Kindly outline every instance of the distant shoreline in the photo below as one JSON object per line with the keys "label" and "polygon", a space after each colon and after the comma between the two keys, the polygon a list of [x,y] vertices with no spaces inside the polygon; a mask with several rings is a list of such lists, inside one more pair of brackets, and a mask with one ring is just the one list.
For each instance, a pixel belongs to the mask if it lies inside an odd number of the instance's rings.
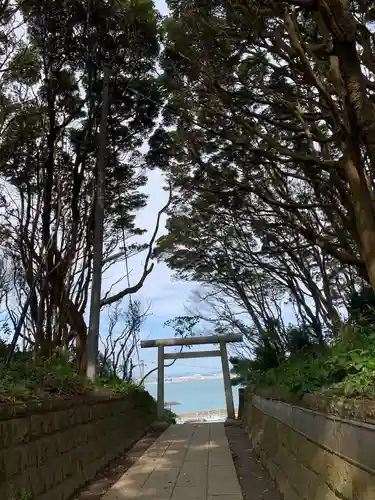
{"label": "distant shoreline", "polygon": [[[218,375],[213,375],[201,376],[199,375],[195,376],[173,377],[169,377],[164,379],[165,384],[166,383],[180,383],[192,381],[209,380],[213,380],[222,379],[222,374]],[[157,382],[156,380],[152,380],[154,381],[145,382],[145,385],[150,384],[156,384]]]}
{"label": "distant shoreline", "polygon": [[[223,379],[220,375],[206,375],[194,374],[189,377],[164,377],[171,380],[164,382],[164,403],[166,408],[179,415],[187,413],[193,413],[215,409],[222,409],[226,407],[225,395]],[[151,394],[156,400],[158,384],[154,381],[145,386],[145,390]],[[238,390],[232,390],[235,408],[238,406]],[[195,415],[192,419],[196,419]]]}

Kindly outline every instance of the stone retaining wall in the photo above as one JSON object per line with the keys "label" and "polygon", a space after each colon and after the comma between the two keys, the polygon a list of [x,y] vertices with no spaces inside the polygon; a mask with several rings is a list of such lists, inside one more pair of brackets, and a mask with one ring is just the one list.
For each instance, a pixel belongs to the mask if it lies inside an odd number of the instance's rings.
{"label": "stone retaining wall", "polygon": [[244,402],[242,420],[246,427],[251,438],[253,445],[265,466],[276,481],[286,500],[375,500],[375,425],[318,412],[273,399],[268,399],[246,393]]}
{"label": "stone retaining wall", "polygon": [[155,401],[145,392],[125,397],[52,400],[40,403],[9,405],[0,405],[0,500],[67,500],[78,488],[82,486],[102,468],[142,436],[156,417]]}

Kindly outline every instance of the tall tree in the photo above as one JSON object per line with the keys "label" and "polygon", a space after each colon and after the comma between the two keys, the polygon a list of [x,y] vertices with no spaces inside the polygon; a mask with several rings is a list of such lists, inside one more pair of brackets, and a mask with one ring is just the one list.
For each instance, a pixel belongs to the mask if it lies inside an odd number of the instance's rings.
{"label": "tall tree", "polygon": [[[293,302],[300,317],[318,331],[326,325],[331,327],[339,321],[338,308],[348,304],[350,293],[365,279],[375,286],[374,255],[373,171],[371,131],[373,124],[373,66],[372,3],[324,1],[257,2],[246,0],[233,4],[224,0],[203,4],[199,2],[170,2],[171,17],[165,21],[164,81],[169,93],[169,103],[165,113],[165,123],[175,126],[173,131],[158,130],[150,143],[153,149],[148,158],[170,173],[180,197],[170,214],[168,225],[169,234],[160,241],[160,249],[171,266],[185,275],[210,284],[249,288],[254,281],[254,270],[260,266],[271,281],[273,287],[281,286]],[[351,54],[351,64],[345,58],[344,45]],[[344,293],[342,283],[348,286]]]}
{"label": "tall tree", "polygon": [[[37,286],[31,302],[31,313],[37,350],[43,355],[50,355],[55,348],[77,343],[78,359],[81,368],[85,366],[86,330],[85,318],[92,268],[96,166],[98,131],[102,102],[103,65],[110,64],[110,109],[108,121],[108,158],[106,169],[104,260],[117,251],[123,240],[143,232],[135,226],[134,219],[137,211],[145,205],[146,197],[139,189],[146,184],[145,164],[139,148],[152,130],[158,114],[158,106],[152,102],[159,99],[159,88],[155,74],[155,66],[158,55],[158,17],[150,0],[112,1],[92,0],[85,4],[77,0],[36,2],[29,0],[22,3],[20,13],[27,28],[27,38],[18,44],[8,64],[4,94],[9,102],[8,124],[0,142],[0,174],[10,185],[14,200],[8,207],[2,230],[7,239],[8,253],[24,277],[26,291],[37,278]],[[119,255],[128,257],[140,248],[133,245]],[[141,278],[140,287],[150,270],[148,265]],[[111,296],[106,294],[103,305],[111,302]]]}

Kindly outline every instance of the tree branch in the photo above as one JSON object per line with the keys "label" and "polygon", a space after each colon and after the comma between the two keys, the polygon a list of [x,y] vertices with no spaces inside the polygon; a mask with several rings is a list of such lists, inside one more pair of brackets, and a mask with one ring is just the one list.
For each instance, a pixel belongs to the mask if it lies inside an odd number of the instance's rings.
{"label": "tree branch", "polygon": [[133,294],[141,289],[146,279],[151,273],[154,267],[154,263],[150,262],[152,255],[155,241],[159,231],[160,226],[160,222],[162,214],[168,209],[171,203],[172,199],[172,187],[170,182],[169,184],[169,194],[168,199],[165,205],[159,210],[156,221],[155,228],[149,243],[145,262],[144,264],[143,273],[140,279],[136,285],[126,288],[123,290],[112,296],[103,298],[100,304],[101,307],[111,304],[120,300],[127,295]]}

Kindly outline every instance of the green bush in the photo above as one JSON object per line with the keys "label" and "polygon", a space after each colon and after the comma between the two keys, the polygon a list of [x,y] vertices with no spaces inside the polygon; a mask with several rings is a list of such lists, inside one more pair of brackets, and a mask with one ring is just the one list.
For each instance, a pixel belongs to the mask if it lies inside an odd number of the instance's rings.
{"label": "green bush", "polygon": [[162,418],[162,420],[168,423],[172,424],[176,424],[177,415],[169,409],[165,408],[164,410],[164,414]]}
{"label": "green bush", "polygon": [[350,298],[350,303],[348,312],[349,314],[349,321],[352,323],[359,324],[364,326],[373,325],[375,324],[375,292],[372,287],[368,286],[364,286],[360,291],[354,291]]}
{"label": "green bush", "polygon": [[141,390],[135,383],[131,382],[126,382],[122,380],[118,377],[111,375],[105,376],[98,377],[94,385],[99,388],[104,388],[116,393],[122,393],[127,394],[133,392],[137,392]]}
{"label": "green bush", "polygon": [[[316,346],[314,350],[307,353],[291,356],[277,367],[264,371],[254,371],[247,376],[247,380],[252,382],[257,388],[275,388],[284,393],[289,393],[300,399],[305,394],[317,391],[350,397],[375,397],[375,327],[369,326],[365,328],[356,326],[351,328],[346,327],[339,339],[333,345],[328,347]],[[242,372],[242,379],[246,378]]]}
{"label": "green bush", "polygon": [[0,399],[4,401],[15,400],[26,400],[34,398],[42,398],[49,397],[54,395],[67,396],[75,394],[81,394],[90,389],[89,385],[85,378],[77,373],[72,366],[68,364],[55,359],[42,362],[34,362],[29,359],[24,360],[15,360],[9,366],[0,368]]}
{"label": "green bush", "polygon": [[295,358],[287,361],[275,369],[267,371],[257,384],[261,387],[277,387],[284,392],[289,392],[301,398],[306,392],[313,392],[320,388],[324,384],[327,379],[327,371],[324,365],[324,359],[320,357],[314,359]]}
{"label": "green bush", "polygon": [[0,366],[0,402],[24,401],[34,399],[43,399],[53,397],[66,397],[94,393],[103,393],[128,394],[132,393],[146,394],[144,390],[131,382],[125,382],[117,377],[98,377],[94,384],[89,381],[75,369],[74,365],[64,360],[54,358],[43,362],[35,362],[30,359],[22,360],[16,359],[8,366]]}

